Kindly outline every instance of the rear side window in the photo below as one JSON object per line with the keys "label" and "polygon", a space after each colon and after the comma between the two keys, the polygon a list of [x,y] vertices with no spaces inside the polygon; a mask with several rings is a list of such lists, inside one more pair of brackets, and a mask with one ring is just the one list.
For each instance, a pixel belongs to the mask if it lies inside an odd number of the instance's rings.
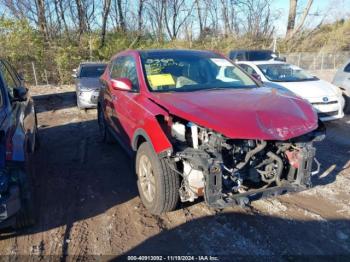
{"label": "rear side window", "polygon": [[350,62],[348,65],[346,65],[345,69],[344,67],[344,72],[350,73]]}

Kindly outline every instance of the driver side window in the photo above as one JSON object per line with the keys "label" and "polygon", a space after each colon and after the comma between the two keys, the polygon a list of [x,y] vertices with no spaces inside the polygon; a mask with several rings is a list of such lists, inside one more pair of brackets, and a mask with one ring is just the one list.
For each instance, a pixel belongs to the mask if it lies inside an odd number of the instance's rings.
{"label": "driver side window", "polygon": [[138,91],[139,90],[138,75],[137,77],[136,64],[134,58],[130,56],[126,56],[124,60],[122,72],[122,77],[128,78],[132,83],[133,89],[134,91]]}
{"label": "driver side window", "polygon": [[19,81],[15,81],[17,80],[13,75],[9,69],[7,68],[3,62],[0,62],[0,70],[4,81],[5,87],[11,99],[12,98],[13,98],[14,89],[19,87],[20,84]]}
{"label": "driver side window", "polygon": [[126,57],[117,57],[116,59],[112,61],[112,63],[110,71],[110,75],[112,79],[116,79],[122,77],[122,69],[125,58]]}

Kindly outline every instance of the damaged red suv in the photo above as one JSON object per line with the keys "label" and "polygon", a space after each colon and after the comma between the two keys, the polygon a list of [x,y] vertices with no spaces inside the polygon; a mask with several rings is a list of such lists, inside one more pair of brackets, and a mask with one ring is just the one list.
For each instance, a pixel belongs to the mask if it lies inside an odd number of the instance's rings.
{"label": "damaged red suv", "polygon": [[178,50],[150,50],[146,51],[125,51],[114,56],[101,78],[103,85],[98,102],[98,121],[102,138],[107,142],[117,141],[132,154],[136,152],[136,164],[137,184],[142,202],[151,213],[156,214],[173,210],[179,202],[193,201],[202,196],[208,205],[216,208],[247,203],[251,200],[303,190],[311,186],[312,169],[315,153],[313,142],[321,140],[324,136],[324,132],[311,105],[303,99],[262,86],[230,61],[221,55],[210,51]]}

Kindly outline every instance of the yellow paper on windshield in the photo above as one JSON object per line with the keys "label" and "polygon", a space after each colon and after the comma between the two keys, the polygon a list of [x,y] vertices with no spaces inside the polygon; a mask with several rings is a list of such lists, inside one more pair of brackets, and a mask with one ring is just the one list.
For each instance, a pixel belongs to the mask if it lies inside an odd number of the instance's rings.
{"label": "yellow paper on windshield", "polygon": [[175,85],[175,82],[171,74],[158,74],[154,75],[150,75],[148,76],[148,80],[151,86],[154,87],[170,85]]}

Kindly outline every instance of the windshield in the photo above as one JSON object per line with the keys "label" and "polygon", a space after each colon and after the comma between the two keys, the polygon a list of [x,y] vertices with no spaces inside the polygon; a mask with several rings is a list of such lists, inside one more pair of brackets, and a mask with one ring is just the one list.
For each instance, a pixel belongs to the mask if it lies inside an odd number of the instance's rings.
{"label": "windshield", "polygon": [[272,56],[273,53],[270,51],[249,51],[248,53],[247,51],[248,61],[257,61],[270,60],[277,56]]}
{"label": "windshield", "polygon": [[266,64],[258,65],[259,68],[267,79],[271,81],[280,82],[289,82],[306,81],[310,81],[317,80],[317,78],[307,73],[307,72],[300,68],[296,66],[288,64],[284,64],[280,63],[282,64]]}
{"label": "windshield", "polygon": [[249,77],[229,61],[213,53],[195,52],[182,53],[172,52],[156,52],[154,53],[146,53],[142,54],[142,62],[148,83],[151,91],[160,92],[175,91],[173,92],[191,91],[207,89],[211,89],[250,88],[257,87],[256,83]]}
{"label": "windshield", "polygon": [[106,66],[107,65],[89,65],[87,66],[82,66],[79,77],[84,78],[97,78],[101,76],[105,70]]}

